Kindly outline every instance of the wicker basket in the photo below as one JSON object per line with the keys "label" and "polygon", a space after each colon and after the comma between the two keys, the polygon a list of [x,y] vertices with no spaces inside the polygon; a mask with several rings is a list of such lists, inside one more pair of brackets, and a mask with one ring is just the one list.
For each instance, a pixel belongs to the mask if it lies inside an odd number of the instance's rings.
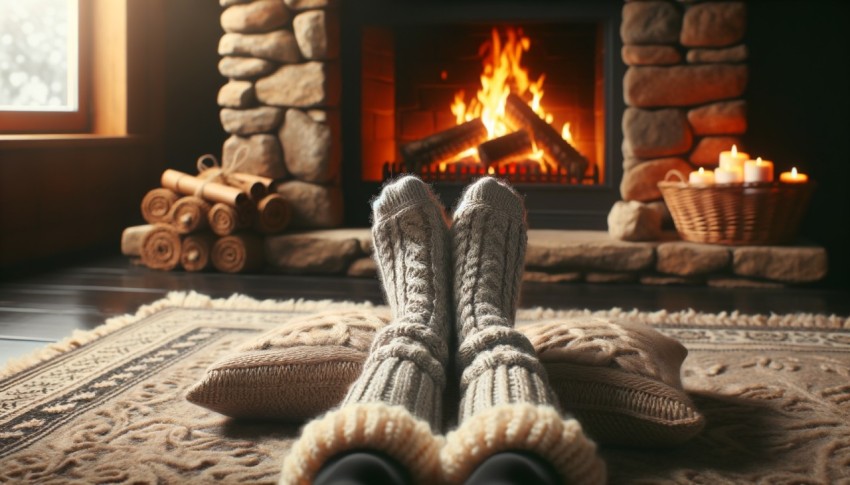
{"label": "wicker basket", "polygon": [[789,243],[796,237],[800,222],[807,208],[814,186],[812,182],[802,184],[764,183],[692,185],[683,182],[661,181],[658,185],[671,214],[678,233],[685,240],[694,242],[733,245],[766,245]]}

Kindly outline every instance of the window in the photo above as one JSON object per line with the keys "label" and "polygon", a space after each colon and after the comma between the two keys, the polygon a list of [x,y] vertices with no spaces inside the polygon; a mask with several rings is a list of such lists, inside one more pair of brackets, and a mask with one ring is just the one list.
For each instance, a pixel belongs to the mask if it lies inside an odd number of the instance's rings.
{"label": "window", "polygon": [[84,53],[81,23],[81,2],[77,0],[0,0],[0,132],[78,132],[87,130],[89,122],[87,115]]}

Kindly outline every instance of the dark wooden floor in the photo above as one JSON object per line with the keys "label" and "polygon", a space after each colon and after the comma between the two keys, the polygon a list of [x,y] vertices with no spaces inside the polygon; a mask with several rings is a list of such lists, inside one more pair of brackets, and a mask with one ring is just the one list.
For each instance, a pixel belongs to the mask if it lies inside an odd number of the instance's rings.
{"label": "dark wooden floor", "polygon": [[[134,312],[138,307],[163,297],[170,291],[195,291],[215,297],[226,297],[238,292],[259,299],[340,299],[383,303],[378,280],[337,277],[291,276],[270,274],[236,275],[213,273],[159,272],[135,266],[119,254],[84,259],[75,264],[22,272],[0,278],[0,365],[11,356],[19,355],[69,335],[74,329],[92,329],[109,317]],[[520,305],[600,310],[615,307],[653,311],[664,309],[671,311],[691,309],[705,312],[780,313],[803,312],[836,314],[850,317],[850,291],[811,288],[771,289],[719,289],[700,287],[668,287],[637,285],[542,284],[523,285]]]}

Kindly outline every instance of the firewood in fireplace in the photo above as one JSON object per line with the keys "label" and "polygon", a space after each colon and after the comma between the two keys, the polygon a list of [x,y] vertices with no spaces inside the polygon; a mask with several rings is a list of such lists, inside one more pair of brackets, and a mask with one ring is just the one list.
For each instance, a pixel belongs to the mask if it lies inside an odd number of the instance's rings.
{"label": "firewood in fireplace", "polygon": [[527,102],[517,95],[512,93],[507,98],[505,108],[505,117],[509,126],[516,130],[525,129],[530,132],[537,147],[543,151],[545,156],[561,166],[567,169],[571,177],[581,180],[590,162],[568,142],[548,123],[537,115],[527,103]]}
{"label": "firewood in fireplace", "polygon": [[513,161],[532,154],[533,148],[531,138],[526,130],[521,130],[486,141],[478,146],[478,154],[481,164],[485,167],[497,165],[501,163]]}
{"label": "firewood in fireplace", "polygon": [[423,166],[446,160],[467,149],[475,147],[487,139],[487,131],[481,119],[478,118],[434,134],[422,139],[407,143],[401,147],[401,154],[407,170],[412,173],[419,173]]}

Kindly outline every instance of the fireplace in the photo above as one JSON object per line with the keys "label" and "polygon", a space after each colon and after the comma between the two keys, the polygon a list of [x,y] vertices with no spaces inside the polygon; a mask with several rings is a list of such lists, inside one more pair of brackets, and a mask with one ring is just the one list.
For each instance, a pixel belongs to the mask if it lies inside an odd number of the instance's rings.
{"label": "fireplace", "polygon": [[[747,83],[746,10],[744,2],[532,0],[499,0],[466,2],[395,0],[225,0],[221,19],[225,32],[219,45],[220,73],[229,79],[218,94],[223,128],[231,135],[223,147],[223,165],[232,166],[250,160],[257,174],[278,179],[277,191],[292,204],[293,228],[363,227],[369,224],[369,203],[386,177],[411,169],[433,180],[444,203],[452,205],[469,179],[491,171],[510,179],[525,196],[532,229],[606,229],[615,239],[648,240],[659,238],[665,206],[656,184],[672,171],[688,172],[698,167],[714,168],[718,153],[740,143],[747,128],[745,90]],[[519,135],[512,141],[527,147],[518,161],[510,159],[507,167],[471,160],[444,164],[444,160],[409,156],[408,146],[467,122],[449,107],[457,97],[469,105],[480,86],[482,63],[498,34],[504,47],[509,36],[529,41],[523,57],[531,82],[546,74],[543,121],[557,130],[570,121],[575,151],[588,162],[583,167],[566,160],[542,170],[528,154],[528,140]],[[511,94],[530,101],[533,92]]]}
{"label": "fireplace", "polygon": [[[621,163],[618,156],[621,106],[618,85],[623,73],[619,62],[619,4],[598,5],[579,2],[516,2],[457,4],[442,2],[391,2],[376,0],[364,2],[342,2],[342,90],[343,142],[345,158],[359,163],[345,163],[343,182],[346,205],[346,224],[357,226],[368,224],[368,208],[362,203],[378,192],[383,180],[404,173],[414,173],[433,184],[444,203],[451,207],[468,181],[488,173],[511,181],[525,196],[532,228],[604,228],[606,215],[619,195],[617,188]],[[492,116],[497,110],[486,101],[501,96],[503,102],[508,90],[512,101],[528,105],[529,119],[537,130],[547,130],[544,137],[529,126],[514,126]],[[512,62],[513,73],[498,73]]]}
{"label": "fireplace", "polygon": [[[559,129],[564,122],[574,123],[574,149],[588,161],[581,178],[567,161],[556,171],[519,171],[530,162],[527,149],[505,169],[497,164],[497,176],[526,176],[513,184],[525,194],[531,229],[526,274],[537,281],[640,282],[664,284],[764,285],[764,281],[728,281],[730,275],[796,283],[818,281],[826,270],[826,254],[821,248],[748,248],[698,247],[661,238],[665,207],[657,184],[670,173],[717,167],[718,153],[742,144],[747,128],[748,49],[744,43],[747,5],[741,1],[502,0],[451,2],[442,0],[222,0],[219,72],[228,80],[218,93],[222,125],[229,136],[222,149],[223,167],[275,178],[274,188],[291,206],[293,232],[266,239],[269,264],[283,271],[375,276],[368,230],[369,200],[379,192],[382,180],[404,162],[404,147],[468,121],[445,107],[462,88],[468,104],[481,73],[480,48],[495,34],[528,38],[529,48],[523,55],[532,81],[546,74],[544,107],[553,117],[532,115]],[[482,172],[442,170],[442,161],[424,158],[428,176],[437,177],[437,191],[447,206],[456,201],[467,179]],[[579,76],[585,87],[558,88],[576,79],[570,72],[568,82],[560,69],[582,57],[587,60]],[[609,232],[553,230],[549,229],[602,229]],[[570,36],[571,42],[553,41],[552,36]],[[529,93],[513,93],[527,101]]]}

